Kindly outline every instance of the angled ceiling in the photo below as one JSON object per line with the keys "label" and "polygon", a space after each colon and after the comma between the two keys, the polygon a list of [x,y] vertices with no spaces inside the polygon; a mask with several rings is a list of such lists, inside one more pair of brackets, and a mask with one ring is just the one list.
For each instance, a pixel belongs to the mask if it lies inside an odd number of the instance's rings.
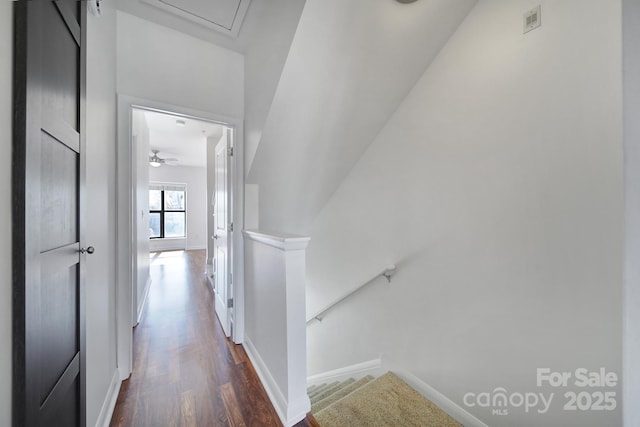
{"label": "angled ceiling", "polygon": [[275,93],[248,176],[248,182],[260,185],[260,227],[295,233],[306,233],[313,220],[425,71],[475,4],[477,0],[422,0],[406,5],[393,0],[307,0]]}

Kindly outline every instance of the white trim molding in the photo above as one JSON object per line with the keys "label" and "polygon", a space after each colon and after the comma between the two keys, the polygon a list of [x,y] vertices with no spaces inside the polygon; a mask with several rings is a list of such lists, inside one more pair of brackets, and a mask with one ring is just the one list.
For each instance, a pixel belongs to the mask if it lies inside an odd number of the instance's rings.
{"label": "white trim molding", "polygon": [[421,394],[448,414],[460,423],[466,427],[487,427],[489,426],[470,413],[465,409],[431,386],[413,374],[393,362],[388,360],[383,360],[383,367],[385,371],[391,371]]}
{"label": "white trim molding", "polygon": [[150,252],[157,252],[179,250],[187,250],[187,237],[180,237],[178,238],[159,238],[149,239],[149,248]]}
{"label": "white trim molding", "polygon": [[117,400],[121,386],[120,376],[118,370],[116,369],[113,374],[112,379],[100,412],[96,423],[96,427],[109,427],[110,423]]}
{"label": "white trim molding", "polygon": [[262,232],[255,230],[244,230],[243,232],[247,238],[285,251],[306,249],[311,238],[309,237],[277,232]]}
{"label": "white trim molding", "polygon": [[243,346],[262,384],[282,423],[287,427],[292,426],[304,419],[310,410],[310,401],[306,393],[294,401],[288,402],[277,383],[271,374],[270,370],[249,338],[245,338]]}
{"label": "white trim molding", "polygon": [[359,363],[345,367],[313,375],[307,377],[307,386],[309,386],[337,381],[341,382],[350,378],[359,379],[369,375],[377,377],[386,372],[383,365],[382,358],[372,360]]}
{"label": "white trim molding", "polygon": [[144,310],[152,281],[151,277],[149,276],[145,285],[145,290],[144,288],[142,299],[138,302],[136,324],[137,325],[140,323]]}

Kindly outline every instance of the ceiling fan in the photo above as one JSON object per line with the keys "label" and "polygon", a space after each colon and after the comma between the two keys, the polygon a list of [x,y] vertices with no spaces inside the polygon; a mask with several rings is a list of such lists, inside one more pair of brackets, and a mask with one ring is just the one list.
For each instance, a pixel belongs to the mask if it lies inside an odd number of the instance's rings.
{"label": "ceiling fan", "polygon": [[149,165],[155,167],[159,167],[166,164],[167,165],[172,165],[170,166],[177,165],[178,158],[162,158],[158,155],[160,151],[156,149],[151,149],[152,154],[149,158]]}

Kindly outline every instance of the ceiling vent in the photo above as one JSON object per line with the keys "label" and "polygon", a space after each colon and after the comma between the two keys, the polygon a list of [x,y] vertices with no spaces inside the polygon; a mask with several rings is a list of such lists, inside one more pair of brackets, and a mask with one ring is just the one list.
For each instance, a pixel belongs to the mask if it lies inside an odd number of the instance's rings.
{"label": "ceiling vent", "polygon": [[236,38],[238,34],[251,0],[141,0],[144,2],[160,8],[168,12],[227,35]]}

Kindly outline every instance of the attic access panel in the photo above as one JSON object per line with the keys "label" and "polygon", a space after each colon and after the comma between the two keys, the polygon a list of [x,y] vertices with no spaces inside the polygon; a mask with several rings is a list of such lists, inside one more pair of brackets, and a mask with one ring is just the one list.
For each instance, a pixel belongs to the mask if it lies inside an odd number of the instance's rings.
{"label": "attic access panel", "polygon": [[144,2],[160,8],[168,12],[209,28],[223,33],[235,38],[238,34],[251,0],[141,0]]}

